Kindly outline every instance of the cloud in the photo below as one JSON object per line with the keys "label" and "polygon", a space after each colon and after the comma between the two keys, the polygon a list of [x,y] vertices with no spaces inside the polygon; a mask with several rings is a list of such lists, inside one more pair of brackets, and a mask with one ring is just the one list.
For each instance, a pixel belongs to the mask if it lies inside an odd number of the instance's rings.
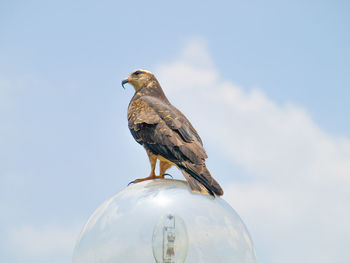
{"label": "cloud", "polygon": [[17,253],[23,256],[33,259],[44,259],[46,256],[51,257],[54,255],[62,255],[63,254],[70,258],[80,229],[80,225],[68,227],[64,227],[55,225],[46,225],[38,227],[27,225],[12,230],[9,235],[11,247]]}
{"label": "cloud", "polygon": [[190,40],[178,58],[168,63],[159,65],[156,73],[170,100],[187,115],[198,129],[205,144],[215,145],[217,151],[225,154],[230,160],[241,168],[248,180],[242,183],[233,178],[229,184],[224,185],[225,193],[224,197],[241,215],[247,223],[257,247],[257,255],[261,254],[260,262],[350,262],[350,254],[346,252],[344,244],[350,243],[350,171],[350,139],[330,135],[316,124],[305,109],[291,103],[280,105],[268,98],[261,89],[247,90],[231,81],[221,77],[210,56],[205,41],[197,38]]}

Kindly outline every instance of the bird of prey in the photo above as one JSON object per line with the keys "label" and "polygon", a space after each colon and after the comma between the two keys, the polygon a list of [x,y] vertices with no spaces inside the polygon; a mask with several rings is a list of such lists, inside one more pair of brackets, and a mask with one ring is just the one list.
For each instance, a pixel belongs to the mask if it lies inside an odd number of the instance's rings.
{"label": "bird of prey", "polygon": [[[206,167],[205,162],[207,155],[203,147],[203,143],[197,132],[186,117],[176,108],[169,102],[155,76],[150,72],[146,70],[136,70],[130,74],[128,78],[122,81],[122,86],[129,82],[134,88],[135,93],[130,102],[128,109],[128,125],[132,135],[136,141],[144,147],[148,155],[151,166],[151,172],[149,176],[145,178],[135,180],[134,183],[159,178],[163,178],[167,169],[174,165],[180,169],[187,181],[192,191],[215,196],[219,196],[223,195],[223,190],[210,173]],[[155,176],[155,170],[157,159],[160,161],[160,176]]]}

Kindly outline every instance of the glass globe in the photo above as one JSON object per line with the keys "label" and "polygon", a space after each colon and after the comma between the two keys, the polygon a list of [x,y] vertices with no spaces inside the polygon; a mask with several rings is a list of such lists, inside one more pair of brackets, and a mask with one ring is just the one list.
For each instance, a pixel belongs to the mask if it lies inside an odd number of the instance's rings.
{"label": "glass globe", "polygon": [[191,192],[186,182],[177,180],[164,179],[141,182],[128,187],[103,203],[94,213],[86,223],[78,240],[73,255],[73,263],[131,263],[135,262],[152,263],[214,263],[255,263],[256,259],[254,247],[245,225],[235,211],[223,199]]}

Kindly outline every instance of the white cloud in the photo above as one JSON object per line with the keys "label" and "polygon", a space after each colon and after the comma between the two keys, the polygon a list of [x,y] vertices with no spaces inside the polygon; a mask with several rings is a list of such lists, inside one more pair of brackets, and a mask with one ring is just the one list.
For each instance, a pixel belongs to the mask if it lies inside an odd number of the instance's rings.
{"label": "white cloud", "polygon": [[261,262],[344,262],[350,262],[350,253],[346,251],[344,244],[350,244],[350,151],[350,138],[339,138],[328,134],[319,127],[304,109],[290,103],[281,106],[267,97],[262,90],[256,89],[248,91],[231,82],[221,78],[210,57],[205,44],[198,38],[190,41],[176,60],[167,64],[160,65],[156,73],[170,100],[191,119],[200,132],[204,142],[209,141],[234,162],[242,167],[250,182],[243,183],[233,182],[224,187],[225,197],[247,222],[257,246],[258,256],[260,250],[263,255]]}
{"label": "white cloud", "polygon": [[80,230],[80,225],[68,227],[64,227],[53,225],[48,225],[37,227],[26,225],[13,230],[10,233],[10,242],[12,249],[23,256],[26,256],[30,258],[36,258],[41,259],[47,256],[58,255],[63,253],[71,256],[78,234]]}

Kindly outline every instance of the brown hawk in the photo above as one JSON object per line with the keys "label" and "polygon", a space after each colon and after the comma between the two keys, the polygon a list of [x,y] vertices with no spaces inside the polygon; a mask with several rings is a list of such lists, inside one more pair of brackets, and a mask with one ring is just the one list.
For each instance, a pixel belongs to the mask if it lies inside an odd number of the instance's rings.
{"label": "brown hawk", "polygon": [[[127,83],[132,84],[135,90],[135,94],[131,100],[128,109],[128,125],[132,135],[138,143],[144,147],[148,155],[151,166],[151,172],[149,177],[135,180],[134,183],[157,178],[164,178],[165,171],[175,164],[180,169],[194,193],[195,192],[210,194],[214,196],[219,196],[223,195],[223,190],[210,173],[206,167],[205,162],[207,155],[203,147],[202,141],[197,132],[186,117],[176,108],[169,102],[156,78],[151,72],[144,70],[136,70],[126,79],[122,81],[122,87]],[[155,176],[155,167],[158,158],[160,161],[160,176]]]}

